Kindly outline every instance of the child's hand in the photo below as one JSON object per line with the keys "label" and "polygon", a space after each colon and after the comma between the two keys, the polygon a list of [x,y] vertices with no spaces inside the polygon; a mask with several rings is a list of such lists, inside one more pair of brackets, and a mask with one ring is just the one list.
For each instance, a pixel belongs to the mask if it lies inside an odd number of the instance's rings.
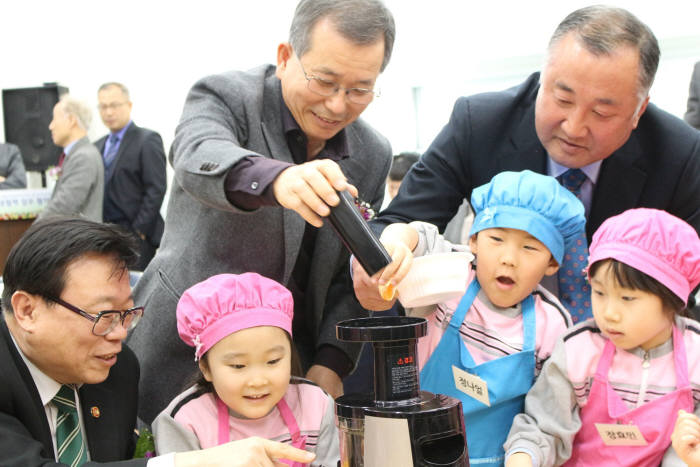
{"label": "child's hand", "polygon": [[370,278],[357,260],[353,258],[353,284],[356,297],[365,310],[378,311],[386,310],[393,306],[395,299],[393,292],[383,297],[380,293],[380,286],[385,293],[391,291],[403,278],[410,268],[413,256],[412,251],[418,241],[418,234],[414,229],[406,224],[391,224],[385,228],[380,239],[389,253],[392,257],[392,262]]}
{"label": "child's hand", "polygon": [[516,452],[508,458],[505,464],[505,467],[533,467],[532,460],[529,455],[523,452]]}
{"label": "child's hand", "polygon": [[[418,241],[418,235],[414,228],[407,224],[399,223],[395,223],[386,227],[381,235],[380,240],[385,247],[392,258],[392,262],[380,271],[376,276],[377,283],[381,287],[389,286],[393,288],[403,279],[408,272],[412,263],[413,257],[412,252]],[[394,298],[393,294],[390,296],[382,296],[386,300],[391,300]]]}
{"label": "child's hand", "polygon": [[700,466],[700,419],[695,415],[680,409],[671,438],[673,447],[676,452],[685,463],[692,467]]}

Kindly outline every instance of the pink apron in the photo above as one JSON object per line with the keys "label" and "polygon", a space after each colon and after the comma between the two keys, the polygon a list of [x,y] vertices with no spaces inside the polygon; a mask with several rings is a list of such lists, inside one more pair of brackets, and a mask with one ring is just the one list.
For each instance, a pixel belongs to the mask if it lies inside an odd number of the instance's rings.
{"label": "pink apron", "polygon": [[[680,408],[692,413],[694,407],[691,388],[689,383],[687,362],[684,342],[681,332],[674,325],[673,330],[673,346],[677,390],[630,410],[608,382],[608,373],[615,351],[615,346],[611,341],[607,341],[599,362],[586,406],[581,409],[580,414],[582,425],[573,442],[572,457],[563,465],[570,466],[597,466],[606,465],[651,466],[658,467],[670,443],[670,436],[673,430],[675,415]],[[635,424],[648,444],[644,446],[613,446],[605,445],[594,423],[613,424]]]}
{"label": "pink apron", "polygon": [[[283,397],[277,404],[277,408],[285,423],[290,432],[291,438],[291,445],[296,448],[305,449],[307,436],[301,436],[299,427],[293,414]],[[229,409],[221,399],[216,397],[217,402],[218,422],[218,441],[219,445],[226,443],[230,441],[229,417]],[[280,459],[280,462],[284,463],[293,467],[302,467],[306,464]]]}

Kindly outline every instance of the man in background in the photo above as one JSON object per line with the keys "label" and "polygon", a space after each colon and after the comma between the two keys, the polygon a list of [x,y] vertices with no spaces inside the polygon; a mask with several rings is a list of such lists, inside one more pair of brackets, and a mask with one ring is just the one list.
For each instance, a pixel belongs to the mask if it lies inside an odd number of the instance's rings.
{"label": "man in background", "polygon": [[20,151],[16,145],[8,143],[0,143],[0,189],[7,189],[26,188],[26,176],[25,169]]}
{"label": "man in background", "polygon": [[687,103],[687,110],[684,116],[685,121],[696,129],[700,130],[700,62],[695,63],[693,74],[691,78],[689,90],[689,95]]}
{"label": "man in background", "polygon": [[65,94],[53,108],[53,118],[49,126],[54,143],[64,149],[58,161],[58,178],[50,199],[43,211],[39,214],[38,218],[44,218],[52,215],[81,216],[97,222],[102,222],[104,182],[104,172],[102,160],[97,149],[87,138],[87,131],[92,118],[92,113],[85,103]]}
{"label": "man in background", "polygon": [[94,143],[103,156],[105,172],[105,183],[103,209],[103,221],[117,224],[136,235],[139,240],[139,259],[134,268],[142,272],[153,257],[162,237],[164,223],[159,211],[166,191],[166,162],[163,143],[160,135],[154,131],[137,126],[130,118],[132,106],[128,89],[121,83],[111,82],[101,85],[98,91],[98,107],[102,121],[111,132]]}
{"label": "man in background", "polygon": [[387,193],[389,196],[389,201],[393,199],[397,194],[402,181],[408,171],[419,159],[419,154],[414,152],[403,152],[393,157],[386,183],[387,187]]}
{"label": "man in background", "polygon": [[[392,164],[386,181],[388,198],[384,200],[382,209],[386,208],[397,194],[404,178],[408,172],[419,159],[420,155],[414,152],[403,152],[393,157]],[[473,218],[473,213],[467,200],[465,198],[454,217],[448,222],[443,233],[444,238],[455,244],[468,244],[469,232]]]}

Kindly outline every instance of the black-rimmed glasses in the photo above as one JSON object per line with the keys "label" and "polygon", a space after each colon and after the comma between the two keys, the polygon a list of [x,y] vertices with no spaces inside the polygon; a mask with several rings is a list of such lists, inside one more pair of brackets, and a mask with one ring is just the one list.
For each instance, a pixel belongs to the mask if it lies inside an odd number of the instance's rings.
{"label": "black-rimmed glasses", "polygon": [[314,75],[308,75],[303,66],[300,60],[298,60],[307,83],[308,89],[314,93],[326,97],[334,96],[341,88],[345,93],[346,97],[350,102],[360,105],[367,105],[376,97],[380,97],[380,91],[366,88],[345,88],[334,82]]}
{"label": "black-rimmed glasses", "polygon": [[48,297],[46,298],[80,315],[93,322],[92,334],[99,336],[103,336],[109,334],[120,322],[125,329],[130,330],[134,328],[144,314],[144,307],[134,307],[123,311],[115,310],[100,311],[97,315],[90,314],[75,306],[58,298]]}

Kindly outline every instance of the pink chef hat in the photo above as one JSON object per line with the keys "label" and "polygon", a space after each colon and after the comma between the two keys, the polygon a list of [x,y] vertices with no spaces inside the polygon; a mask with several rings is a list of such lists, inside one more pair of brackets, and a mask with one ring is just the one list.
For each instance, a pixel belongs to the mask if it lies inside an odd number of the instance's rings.
{"label": "pink chef hat", "polygon": [[279,283],[255,273],[223,274],[213,276],[187,289],[182,295],[177,306],[177,329],[182,340],[187,344],[195,347],[195,362],[220,340],[237,331],[256,326],[276,326],[292,334],[293,300],[290,292]]}
{"label": "pink chef hat", "polygon": [[612,258],[628,265],[656,279],[680,298],[686,304],[691,291],[700,283],[700,240],[696,231],[684,221],[664,211],[646,208],[630,209],[608,219],[600,226],[593,236],[589,251],[589,265],[601,260]]}

